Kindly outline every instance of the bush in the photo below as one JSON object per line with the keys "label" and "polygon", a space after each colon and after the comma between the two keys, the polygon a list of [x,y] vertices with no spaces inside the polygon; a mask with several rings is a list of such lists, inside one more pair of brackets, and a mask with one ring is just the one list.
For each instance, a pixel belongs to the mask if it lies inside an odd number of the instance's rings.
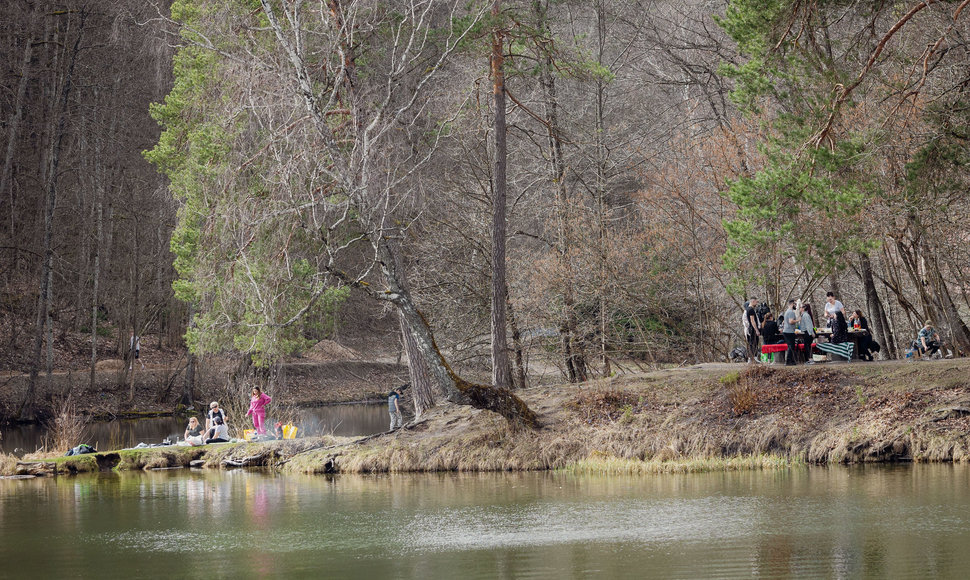
{"label": "bush", "polygon": [[731,405],[732,411],[737,417],[754,411],[757,405],[757,383],[765,377],[765,371],[760,367],[755,367],[742,373],[732,372],[720,378],[720,383],[726,387],[728,399]]}
{"label": "bush", "polygon": [[47,421],[48,433],[48,440],[45,445],[49,451],[64,452],[83,442],[83,438],[85,434],[85,418],[79,413],[70,395],[66,400],[55,402],[53,409],[53,417]]}

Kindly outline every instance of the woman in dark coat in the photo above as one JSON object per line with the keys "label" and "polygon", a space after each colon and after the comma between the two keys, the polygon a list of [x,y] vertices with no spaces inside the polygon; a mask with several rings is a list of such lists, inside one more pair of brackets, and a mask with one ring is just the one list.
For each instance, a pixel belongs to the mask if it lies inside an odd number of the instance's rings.
{"label": "woman in dark coat", "polygon": [[849,322],[855,327],[857,323],[859,329],[866,331],[858,340],[859,352],[859,357],[864,360],[873,361],[872,350],[873,352],[872,344],[873,340],[867,319],[863,315],[861,310],[855,310],[850,316]]}
{"label": "woman in dark coat", "polygon": [[784,342],[777,323],[774,319],[774,315],[770,312],[765,314],[765,316],[761,328],[761,333],[763,338],[764,344],[779,344]]}
{"label": "woman in dark coat", "polygon": [[848,334],[848,328],[846,320],[841,311],[837,311],[834,320],[832,331],[831,342],[837,344],[847,342],[849,341]]}

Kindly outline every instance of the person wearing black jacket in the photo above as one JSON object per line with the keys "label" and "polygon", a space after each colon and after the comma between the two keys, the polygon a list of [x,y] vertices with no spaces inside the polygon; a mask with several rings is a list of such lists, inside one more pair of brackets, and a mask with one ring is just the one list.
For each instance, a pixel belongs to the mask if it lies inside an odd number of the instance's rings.
{"label": "person wearing black jacket", "polygon": [[760,353],[760,347],[759,343],[761,336],[761,321],[758,314],[758,298],[751,298],[746,307],[744,313],[744,327],[748,350],[748,363],[757,363]]}
{"label": "person wearing black jacket", "polygon": [[764,320],[761,326],[761,334],[765,345],[772,344],[780,344],[784,342],[784,339],[779,331],[778,325],[774,318],[774,314],[769,311],[764,316]]}
{"label": "person wearing black jacket", "polygon": [[874,360],[872,354],[873,350],[872,346],[873,341],[870,328],[867,320],[863,315],[861,310],[856,310],[850,314],[848,324],[853,327],[857,327],[862,330],[867,332],[858,339],[859,358],[865,360],[870,361]]}

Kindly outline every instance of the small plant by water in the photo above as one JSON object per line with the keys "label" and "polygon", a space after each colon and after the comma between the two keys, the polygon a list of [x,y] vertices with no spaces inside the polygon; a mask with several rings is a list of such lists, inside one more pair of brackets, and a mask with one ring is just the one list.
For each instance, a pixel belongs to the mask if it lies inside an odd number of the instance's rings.
{"label": "small plant by water", "polygon": [[53,417],[47,421],[48,435],[45,447],[50,451],[63,452],[83,442],[86,428],[86,422],[84,416],[79,413],[72,397],[68,397],[54,403],[53,408]]}
{"label": "small plant by water", "polygon": [[747,374],[743,375],[733,372],[721,377],[720,381],[727,389],[727,394],[733,413],[738,416],[753,412],[757,404],[757,396],[754,383]]}

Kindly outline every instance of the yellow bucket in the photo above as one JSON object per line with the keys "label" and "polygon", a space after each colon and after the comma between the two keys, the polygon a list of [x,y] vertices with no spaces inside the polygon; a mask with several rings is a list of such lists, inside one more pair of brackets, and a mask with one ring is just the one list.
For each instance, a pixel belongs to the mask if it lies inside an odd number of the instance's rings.
{"label": "yellow bucket", "polygon": [[249,441],[253,439],[255,437],[256,433],[255,429],[244,429],[243,432],[243,438],[245,441]]}
{"label": "yellow bucket", "polygon": [[295,439],[298,428],[293,425],[288,424],[283,426],[283,439]]}

